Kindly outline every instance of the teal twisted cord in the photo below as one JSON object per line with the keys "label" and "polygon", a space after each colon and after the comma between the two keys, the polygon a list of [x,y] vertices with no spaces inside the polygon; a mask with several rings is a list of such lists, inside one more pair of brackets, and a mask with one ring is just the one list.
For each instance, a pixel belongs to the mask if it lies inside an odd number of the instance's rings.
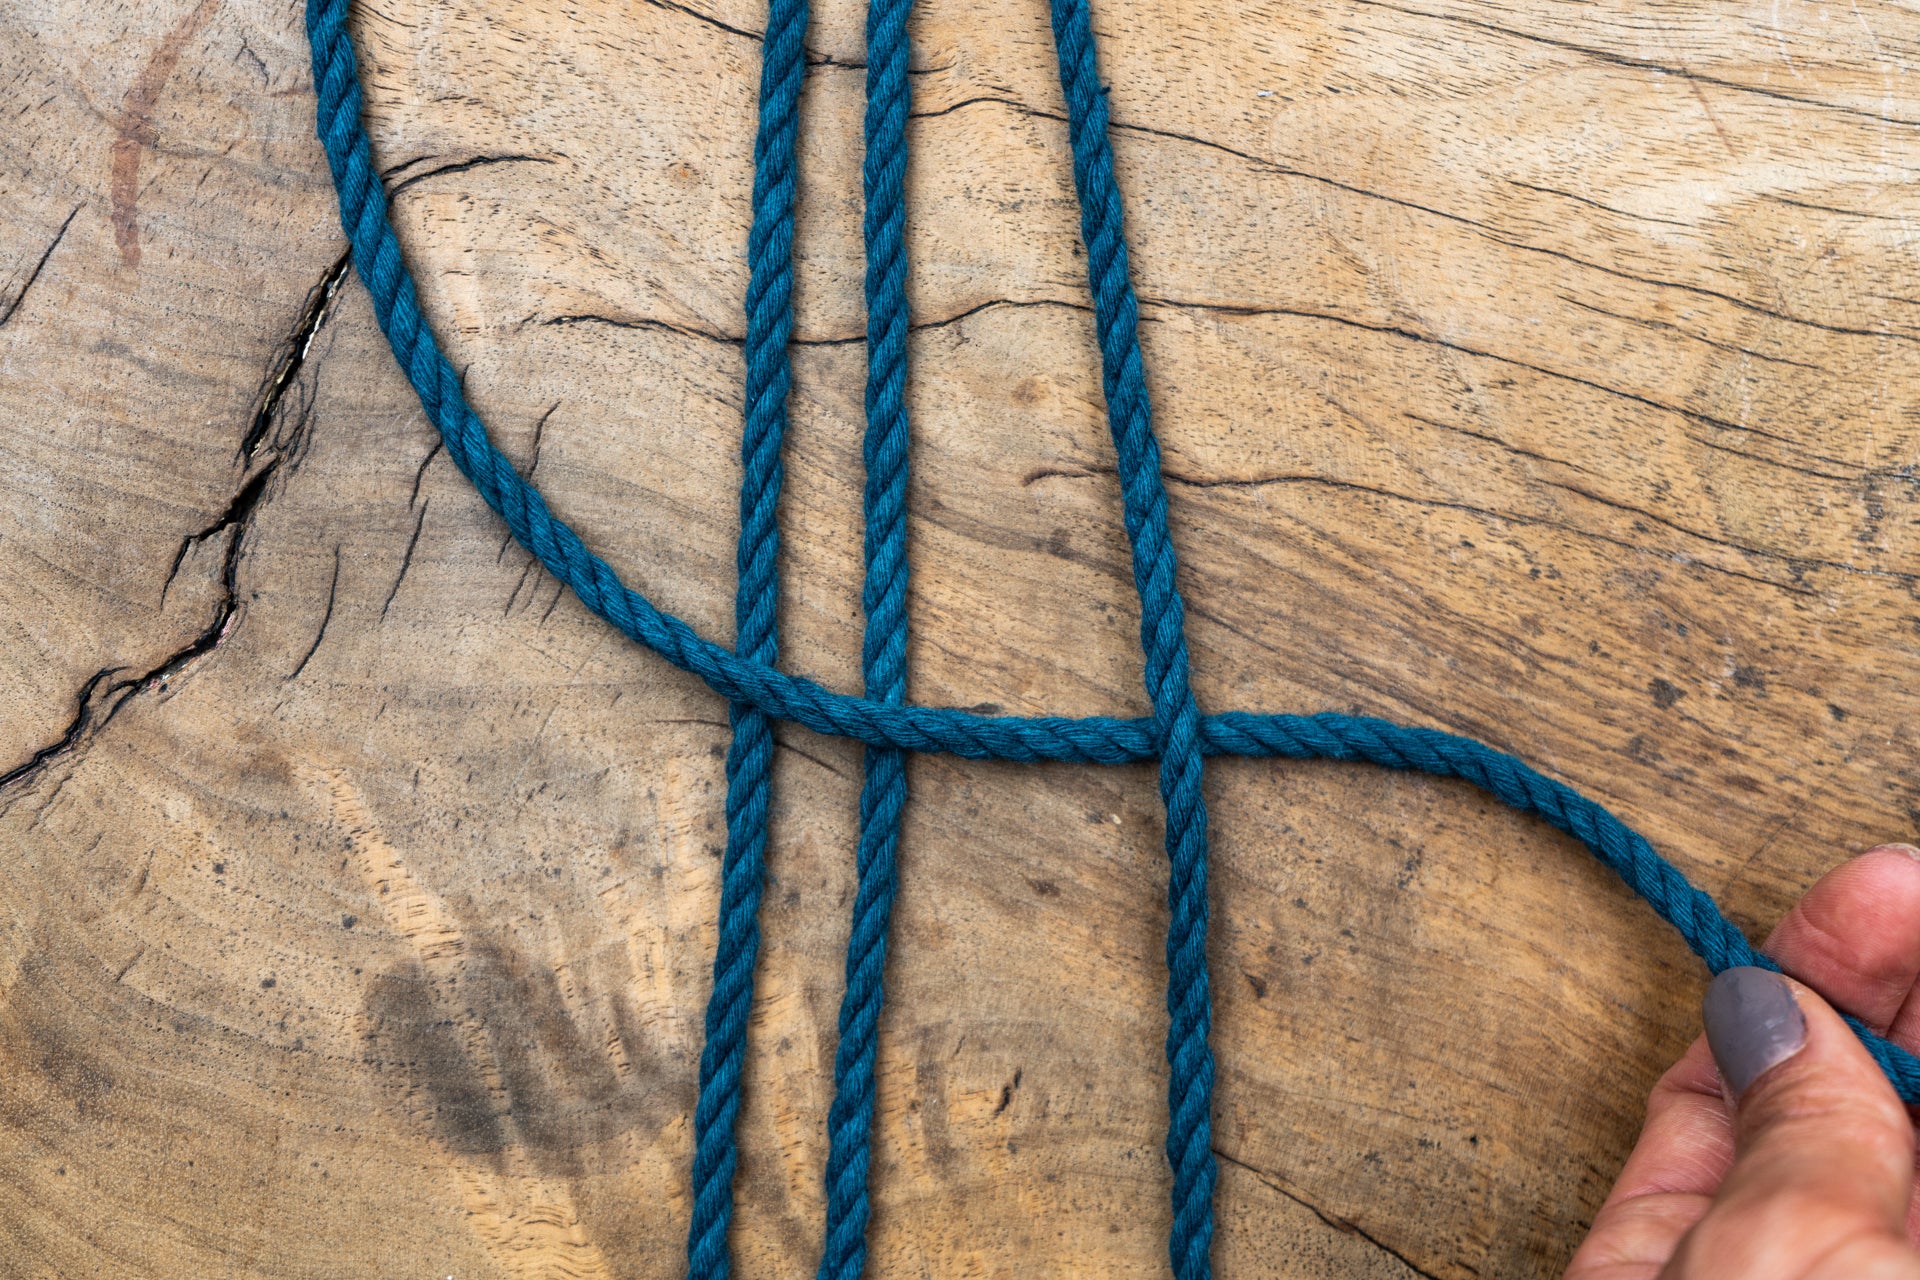
{"label": "teal twisted cord", "polygon": [[[909,321],[904,189],[908,155],[906,131],[910,105],[908,22],[912,0],[871,0],[866,27],[867,73],[863,178],[868,364],[866,395],[863,604],[866,617],[861,665],[866,696],[893,706],[905,702],[908,625],[907,487],[910,436],[906,399]],[[899,823],[907,795],[905,753],[894,747],[868,747],[866,755],[856,856],[856,888],[845,960],[845,986],[838,1024],[833,1101],[828,1116],[829,1151],[825,1175],[826,1221],[818,1280],[857,1280],[864,1268],[869,1207],[868,1180],[878,1038],[888,932],[896,890]]]}
{"label": "teal twisted cord", "polygon": [[1202,1280],[1209,1275],[1216,1173],[1211,1136],[1211,1100],[1215,1067],[1209,1043],[1211,1018],[1207,956],[1207,826],[1197,704],[1190,687],[1187,647],[1159,448],[1154,434],[1137,328],[1137,302],[1131,285],[1120,192],[1113,172],[1104,89],[1100,85],[1087,0],[1051,0],[1052,24],[1066,105],[1110,430],[1114,442],[1141,619],[1146,684],[1153,707],[1169,865],[1167,934],[1169,1107],[1166,1153],[1173,1172],[1170,1260],[1176,1280]]}
{"label": "teal twisted cord", "polygon": [[[806,0],[771,0],[763,47],[746,307],[745,374],[735,652],[765,665],[777,660],[778,562],[778,498],[783,478],[781,455],[791,378],[788,348],[792,325],[792,260],[799,102],[805,75]],[[726,1280],[731,1270],[727,1239],[732,1213],[737,1151],[736,1129],[760,935],[758,915],[764,888],[773,742],[772,719],[752,703],[735,701],[728,707],[733,738],[726,761],[728,825],[714,963],[694,1120],[695,1141],[688,1247],[689,1280]]]}
{"label": "teal twisted cord", "polygon": [[[308,25],[313,57],[318,129],[339,199],[342,223],[381,328],[454,461],[517,540],[591,610],[622,633],[703,680],[722,697],[820,732],[856,738],[869,746],[1023,761],[1054,760],[1117,763],[1164,758],[1169,739],[1155,719],[982,716],[952,709],[898,705],[839,694],[708,641],[634,591],[563,522],[492,444],[419,312],[415,288],[401,253],[361,118],[361,94],[346,20],[347,0],[308,0]],[[1487,745],[1442,731],[1341,714],[1296,715],[1228,712],[1198,718],[1196,733],[1199,754],[1352,761],[1464,780],[1577,839],[1674,927],[1713,973],[1737,965],[1779,966],[1752,946],[1706,895],[1606,808]],[[1905,1101],[1920,1103],[1920,1059],[1850,1018],[1853,1029]],[[1084,164],[1087,130],[1074,130],[1076,179],[1119,208],[1110,165]]]}

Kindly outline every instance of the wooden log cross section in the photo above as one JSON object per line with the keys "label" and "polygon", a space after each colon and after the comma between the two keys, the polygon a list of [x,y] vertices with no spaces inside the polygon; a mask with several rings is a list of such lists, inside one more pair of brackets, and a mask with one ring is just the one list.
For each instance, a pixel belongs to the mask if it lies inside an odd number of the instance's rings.
{"label": "wooden log cross section", "polygon": [[[319,146],[299,0],[0,0],[0,1277],[668,1279],[683,1267],[692,1105],[718,894],[726,708],[703,687],[618,637],[528,559],[449,462],[376,329],[346,252]],[[1479,736],[1590,792],[1644,831],[1757,937],[1823,869],[1920,824],[1920,506],[1919,14],[1886,1],[1149,0],[1095,6],[1203,707],[1377,713]],[[1695,1033],[1703,971],[1665,927],[1571,841],[1463,786],[1352,766],[1223,760],[1211,767],[1221,1277],[1555,1277],[1629,1148],[1650,1082]],[[363,0],[355,21],[377,151],[432,322],[499,444],[633,583],[719,640],[730,638],[746,233],[761,8],[751,0]],[[1153,770],[914,760],[881,1048],[873,1277],[1157,1277],[1165,1273],[1164,857]],[[924,0],[913,22],[913,700],[1020,714],[1144,714],[1136,620],[1045,7],[1036,0]],[[820,0],[809,39],[781,619],[787,668],[858,688],[862,6]],[[859,777],[858,748],[783,726],[734,1247],[746,1280],[812,1274]]]}

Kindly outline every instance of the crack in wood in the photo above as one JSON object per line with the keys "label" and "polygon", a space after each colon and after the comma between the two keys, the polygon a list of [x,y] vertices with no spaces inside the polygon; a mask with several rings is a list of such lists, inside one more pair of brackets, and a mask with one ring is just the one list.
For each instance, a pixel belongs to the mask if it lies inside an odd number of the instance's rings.
{"label": "crack in wood", "polygon": [[1357,4],[1383,9],[1406,16],[1470,27],[1508,38],[1555,48],[1603,63],[1751,95],[1785,103],[1843,113],[1879,123],[1910,127],[1920,125],[1920,121],[1889,115],[1694,71],[1687,67],[1638,58],[1537,33],[1505,27],[1481,19],[1390,4],[1382,0],[1352,0]]}
{"label": "crack in wood", "polygon": [[48,261],[63,238],[82,205],[76,205],[63,222],[51,241],[42,253],[11,300],[0,311],[0,326],[4,326],[12,319],[32,287],[39,278]]}
{"label": "crack in wood", "polygon": [[561,405],[562,401],[555,401],[538,419],[535,424],[530,453],[530,458],[525,477],[531,481],[539,465],[545,428],[549,420]]}
{"label": "crack in wood", "polygon": [[287,389],[296,379],[329,312],[331,303],[351,264],[351,254],[349,250],[342,252],[308,293],[294,325],[281,346],[281,357],[262,384],[256,400],[256,406],[240,443],[239,457],[249,462],[266,437]]}
{"label": "crack in wood", "polygon": [[324,613],[316,636],[296,667],[281,683],[289,683],[298,678],[317,651],[325,637],[335,607],[341,563],[341,546],[337,543],[334,549],[332,574]]}
{"label": "crack in wood", "polygon": [[[1356,1238],[1399,1263],[1414,1275],[1427,1280],[1441,1280],[1436,1274],[1421,1267],[1403,1253],[1384,1242],[1350,1220],[1329,1212],[1284,1185],[1274,1176],[1215,1147],[1211,1151],[1217,1159],[1242,1170],[1254,1177],[1261,1185],[1305,1209],[1327,1226],[1342,1234]],[[1469,1274],[1476,1276],[1481,1273],[1461,1263]]]}
{"label": "crack in wood", "polygon": [[434,442],[422,459],[416,471],[409,497],[409,507],[418,503],[421,486],[426,472],[431,463],[445,449],[445,439],[436,433]]}
{"label": "crack in wood", "polygon": [[[389,201],[411,187],[432,178],[463,172],[494,165],[518,163],[556,164],[558,160],[567,158],[561,152],[550,156],[514,153],[476,155],[464,160],[451,162],[407,176],[387,189]],[[422,157],[395,165],[383,174],[384,179],[432,158]]]}
{"label": "crack in wood", "polygon": [[[247,537],[265,503],[299,464],[310,419],[305,405],[287,437],[274,454],[250,474],[215,520],[182,540],[162,589],[162,603],[191,550],[216,538],[226,538],[218,580],[223,590],[207,625],[187,643],[144,672],[123,678],[124,665],[105,666],[90,676],[76,696],[76,713],[58,737],[0,775],[0,793],[27,785],[57,759],[77,751],[101,731],[136,694],[163,688],[197,659],[217,649],[233,633],[243,611],[238,578]],[[268,434],[328,312],[328,304],[345,273],[350,258],[344,253],[310,291],[283,347],[286,355],[263,382],[240,454],[250,462]]]}
{"label": "crack in wood", "polygon": [[[1772,319],[1843,336],[1866,337],[1902,342],[1920,341],[1915,335],[1884,329],[1838,325],[1784,312],[1756,301],[1696,284],[1648,277],[1517,238],[1495,226],[1457,213],[1412,201],[1283,164],[1204,137],[1115,119],[1110,123],[1115,132],[1143,135],[1188,143],[1230,155],[1277,176],[1295,178],[1419,212],[1469,227],[1505,248],[1552,257],[1589,270],[1651,288],[1676,290],[1712,299]],[[1018,100],[983,94],[934,111],[915,113],[915,118],[931,118],[974,105],[997,105],[1026,116],[1067,124],[1066,116],[1032,107]],[[1651,64],[1633,64],[1674,74],[1685,74]],[[1362,3],[1375,3],[1379,0],[1355,0]]]}
{"label": "crack in wood", "polygon": [[[1162,472],[1167,483],[1195,489],[1254,489],[1265,486],[1293,484],[1322,486],[1437,509],[1453,510],[1519,525],[1548,528],[1645,554],[1668,555],[1672,553],[1559,521],[1466,503],[1413,495],[1357,482],[1310,474],[1277,474],[1243,478],[1194,477],[1170,471]],[[1797,576],[1812,567],[1911,584],[1919,575],[1851,566],[1837,561],[1797,557],[1699,534],[1628,505],[1603,499],[1575,487],[1542,478],[1541,482],[1614,509],[1646,517],[1678,533],[1755,558],[1780,563]],[[1819,594],[1803,586],[1747,574],[1726,567],[1689,559],[1687,566],[1730,576],[1811,599]],[[1023,477],[1023,488],[1047,479],[1088,479],[1116,474],[1114,467],[1095,466],[1082,469],[1040,468]]]}
{"label": "crack in wood", "polygon": [[[544,325],[598,324],[616,328],[663,332],[734,346],[744,346],[744,336],[681,325],[648,317],[622,316],[587,312],[554,316],[537,322]],[[990,309],[1056,308],[1091,313],[1093,308],[1085,303],[1061,299],[1022,299],[1000,298],[980,302],[952,315],[909,324],[909,332],[918,333],[951,326]],[[794,347],[831,347],[863,344],[867,339],[864,333],[851,335],[813,338],[794,337],[789,342]]]}
{"label": "crack in wood", "polygon": [[400,569],[383,603],[379,616],[381,621],[385,620],[409,569],[422,532],[429,503],[420,505],[414,529],[406,547]]}

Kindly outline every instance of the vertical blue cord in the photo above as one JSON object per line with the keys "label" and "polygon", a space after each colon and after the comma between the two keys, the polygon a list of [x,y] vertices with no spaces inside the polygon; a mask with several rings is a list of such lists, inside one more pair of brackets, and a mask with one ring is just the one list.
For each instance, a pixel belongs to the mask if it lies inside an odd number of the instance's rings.
{"label": "vertical blue cord", "polygon": [[[906,129],[910,105],[908,21],[912,0],[871,0],[866,28],[867,70],[863,176],[868,364],[866,396],[863,675],[866,697],[892,706],[905,703],[908,569],[906,511],[910,435],[906,399],[909,322],[905,228]],[[845,964],[846,984],[839,1016],[834,1099],[828,1116],[829,1151],[825,1180],[828,1210],[818,1280],[857,1280],[864,1268],[869,1215],[868,1178],[879,1018],[883,1002],[887,936],[896,888],[900,815],[907,796],[904,752],[888,746],[867,748],[856,859],[857,883]]]}
{"label": "vertical blue cord", "polygon": [[[781,458],[791,377],[788,345],[792,324],[792,249],[799,100],[805,77],[806,0],[770,0],[768,29],[763,46],[746,306],[745,371],[735,650],[741,657],[770,666],[776,661],[779,591],[777,506],[784,474]],[[694,1124],[693,1205],[688,1238],[689,1280],[726,1280],[731,1270],[728,1243],[737,1155],[736,1129],[759,940],[758,914],[763,892],[773,749],[772,719],[761,709],[736,700],[728,705],[733,737],[726,763],[728,824],[712,990],[708,1001]]]}
{"label": "vertical blue cord", "polygon": [[1176,1280],[1202,1280],[1209,1276],[1216,1169],[1211,1143],[1211,1099],[1215,1067],[1209,1043],[1211,1017],[1207,955],[1207,829],[1198,707],[1190,686],[1182,601],[1176,583],[1176,559],[1168,528],[1166,496],[1137,331],[1137,301],[1131,285],[1120,192],[1113,170],[1104,86],[1100,85],[1087,0],[1052,0],[1051,13],[1080,203],[1110,432],[1114,442],[1141,617],[1141,640],[1161,762],[1159,781],[1164,806],[1170,916],[1166,941],[1169,1086],[1169,1119],[1165,1150],[1173,1172],[1170,1260]]}

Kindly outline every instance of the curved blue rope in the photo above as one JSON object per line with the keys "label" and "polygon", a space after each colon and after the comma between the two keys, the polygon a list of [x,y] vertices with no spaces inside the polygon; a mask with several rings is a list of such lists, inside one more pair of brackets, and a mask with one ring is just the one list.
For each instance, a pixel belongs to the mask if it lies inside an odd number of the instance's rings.
{"label": "curved blue rope", "polygon": [[[906,400],[909,319],[904,189],[908,155],[906,132],[910,104],[908,22],[912,0],[871,0],[866,27],[867,68],[863,179],[868,361],[866,392],[863,603],[866,618],[861,667],[866,696],[894,707],[905,703],[908,566],[906,512],[910,433]],[[868,1174],[887,936],[896,890],[900,817],[907,797],[905,753],[896,747],[869,746],[866,752],[856,856],[856,889],[845,961],[845,986],[838,1024],[834,1096],[828,1116],[829,1151],[825,1175],[826,1222],[817,1280],[857,1280],[864,1268],[869,1215]]]}
{"label": "curved blue rope", "polygon": [[[746,308],[745,377],[736,607],[736,651],[769,666],[777,660],[778,548],[777,504],[783,478],[782,453],[791,376],[788,347],[792,324],[792,260],[799,102],[805,75],[806,0],[770,0],[768,27],[763,43]],[[714,963],[694,1119],[695,1150],[691,1173],[692,1207],[688,1238],[689,1280],[726,1280],[730,1272],[728,1245],[737,1154],[736,1128],[760,934],[758,917],[764,886],[773,743],[772,719],[750,702],[734,701],[728,709],[733,738],[726,761],[728,826]]]}
{"label": "curved blue rope", "polygon": [[[602,619],[744,708],[884,749],[952,753],[966,758],[1117,763],[1158,759],[1169,806],[1169,858],[1188,857],[1172,830],[1176,802],[1190,825],[1198,819],[1199,757],[1215,755],[1356,761],[1465,781],[1575,837],[1672,925],[1714,973],[1736,965],[1780,966],[1753,948],[1710,898],[1604,807],[1488,745],[1443,731],[1342,714],[1295,715],[1236,712],[1198,716],[1186,683],[1170,549],[1161,560],[1153,540],[1164,537],[1164,494],[1156,523],[1151,487],[1128,487],[1128,530],[1136,551],[1136,582],[1168,590],[1152,624],[1143,585],[1143,637],[1155,710],[1152,719],[979,716],[968,712],[837,694],[759,660],[744,629],[739,654],[705,639],[634,591],[563,522],[488,438],[420,314],[415,286],[403,260],[361,118],[362,99],[346,18],[348,0],[308,0],[318,123],[355,261],[384,334],[456,463],[521,544]],[[1136,410],[1127,407],[1133,305],[1126,284],[1120,213],[1084,0],[1055,0],[1054,15],[1096,301],[1106,294],[1099,335],[1122,473],[1147,468],[1152,442],[1143,390]],[[1181,1111],[1177,1083],[1168,1150],[1176,1172],[1174,1268],[1181,1277],[1205,1274],[1205,1210],[1189,1213],[1180,1187],[1201,1185],[1206,1175],[1181,1168],[1183,1114],[1199,1124],[1205,1109]],[[1849,1017],[1849,1023],[1905,1101],[1920,1103],[1920,1059]],[[1204,1027],[1204,951],[1176,950],[1171,929],[1169,956],[1197,972],[1200,1007],[1182,1001],[1180,973],[1170,974],[1169,1013]],[[1170,901],[1200,876],[1199,937],[1204,937],[1204,863],[1172,872]],[[715,1168],[731,1173],[731,1112],[717,1109],[707,1130],[727,1133]],[[777,483],[777,448],[770,463],[762,450],[743,451],[746,467]],[[711,1255],[712,1218],[690,1243]],[[1136,411],[1139,433],[1126,425]]]}

